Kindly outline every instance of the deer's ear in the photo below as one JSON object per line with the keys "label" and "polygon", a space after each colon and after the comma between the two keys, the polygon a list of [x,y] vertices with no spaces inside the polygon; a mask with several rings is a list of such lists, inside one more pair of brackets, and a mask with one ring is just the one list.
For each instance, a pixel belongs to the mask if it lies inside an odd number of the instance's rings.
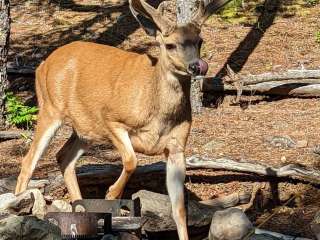
{"label": "deer's ear", "polygon": [[161,8],[160,6],[157,10],[143,0],[129,0],[129,3],[130,9],[133,15],[139,23],[144,29],[148,35],[155,36],[156,36],[156,32],[159,31],[163,34],[167,34],[172,28],[172,26],[167,19],[163,17]]}
{"label": "deer's ear", "polygon": [[195,14],[193,18],[193,22],[195,22],[199,25],[201,26],[211,15],[215,13],[221,8],[227,4],[229,2],[233,0],[199,0],[198,3],[198,10]]}

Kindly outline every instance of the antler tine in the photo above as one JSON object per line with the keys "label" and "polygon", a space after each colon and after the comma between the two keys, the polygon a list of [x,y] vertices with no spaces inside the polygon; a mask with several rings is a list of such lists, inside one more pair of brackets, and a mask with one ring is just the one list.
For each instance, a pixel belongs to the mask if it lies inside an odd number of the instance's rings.
{"label": "antler tine", "polygon": [[198,10],[193,19],[193,21],[197,22],[200,25],[202,25],[207,19],[212,14],[232,0],[198,0],[200,1],[199,5]]}
{"label": "antler tine", "polygon": [[198,3],[198,9],[193,18],[193,21],[199,24],[200,25],[202,25],[201,20],[205,13],[205,4],[203,0],[199,0]]}

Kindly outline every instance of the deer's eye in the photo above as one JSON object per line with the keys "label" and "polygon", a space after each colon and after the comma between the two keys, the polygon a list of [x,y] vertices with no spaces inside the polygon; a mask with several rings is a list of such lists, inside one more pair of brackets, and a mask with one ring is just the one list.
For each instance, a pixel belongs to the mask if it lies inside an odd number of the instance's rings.
{"label": "deer's eye", "polygon": [[174,44],[166,44],[165,46],[167,50],[172,50],[176,49],[177,46]]}

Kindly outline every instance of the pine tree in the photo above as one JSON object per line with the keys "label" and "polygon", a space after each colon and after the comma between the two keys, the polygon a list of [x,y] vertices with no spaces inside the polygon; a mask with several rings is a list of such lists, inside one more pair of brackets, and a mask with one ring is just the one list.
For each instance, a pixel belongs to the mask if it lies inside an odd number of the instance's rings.
{"label": "pine tree", "polygon": [[5,96],[5,92],[8,87],[7,70],[7,58],[9,45],[10,23],[10,5],[9,0],[0,0],[0,124],[3,125],[4,123],[4,114]]}

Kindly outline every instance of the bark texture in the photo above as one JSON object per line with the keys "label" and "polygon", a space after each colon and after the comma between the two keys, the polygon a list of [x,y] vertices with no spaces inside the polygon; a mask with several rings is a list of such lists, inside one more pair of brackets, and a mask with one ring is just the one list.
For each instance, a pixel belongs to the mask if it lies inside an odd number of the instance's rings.
{"label": "bark texture", "polygon": [[[177,21],[178,25],[182,25],[187,23],[191,21],[192,19],[193,14],[196,10],[197,2],[196,0],[187,0],[189,1],[181,0],[177,0],[177,5],[176,3],[177,9]],[[201,108],[202,104],[202,96],[200,84],[199,80],[193,78],[192,80],[191,87],[191,94],[190,94],[192,109],[193,113],[200,113]]]}
{"label": "bark texture", "polygon": [[0,0],[0,125],[4,124],[4,105],[5,91],[8,87],[7,70],[6,72],[7,59],[9,44],[10,22],[10,5],[9,0]]}

